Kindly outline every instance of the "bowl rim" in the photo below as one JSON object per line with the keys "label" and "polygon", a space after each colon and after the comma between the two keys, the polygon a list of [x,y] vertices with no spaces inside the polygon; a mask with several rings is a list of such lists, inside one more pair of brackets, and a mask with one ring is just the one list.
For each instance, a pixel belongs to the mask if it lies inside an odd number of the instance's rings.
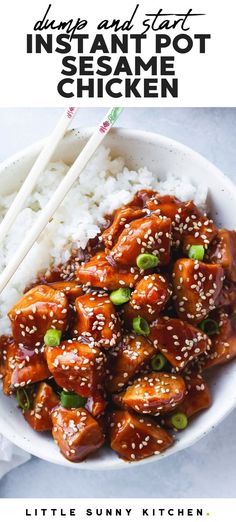
{"label": "bowl rim", "polygon": [[[236,186],[231,179],[226,176],[222,171],[204,156],[190,147],[176,140],[158,133],[123,127],[115,127],[108,132],[123,137],[141,138],[145,141],[157,141],[166,148],[174,149],[191,156],[200,166],[202,165],[218,179],[220,183],[232,193],[236,203]],[[84,461],[80,463],[73,463],[65,459],[59,461],[51,455],[47,455],[37,447],[31,454],[53,464],[80,470],[116,470],[127,468],[128,463],[118,458],[111,463],[101,460],[94,463],[93,459]],[[155,455],[143,460],[132,462],[132,467],[137,466],[150,464],[175,454],[193,445],[210,432],[228,415],[235,409],[233,402],[229,407],[223,410],[214,421],[214,425],[208,423],[205,428],[190,441],[180,443],[173,446],[166,452],[159,455]],[[45,137],[20,150],[4,160],[0,164],[0,175],[8,168],[18,162],[25,159],[29,156],[38,154],[46,141],[47,137]],[[13,433],[8,433],[7,423],[0,418],[0,433],[18,447],[28,452],[28,441],[23,437],[16,441]],[[75,138],[81,134],[83,139],[90,136],[95,129],[94,127],[76,127],[66,132],[65,137],[71,134]]]}

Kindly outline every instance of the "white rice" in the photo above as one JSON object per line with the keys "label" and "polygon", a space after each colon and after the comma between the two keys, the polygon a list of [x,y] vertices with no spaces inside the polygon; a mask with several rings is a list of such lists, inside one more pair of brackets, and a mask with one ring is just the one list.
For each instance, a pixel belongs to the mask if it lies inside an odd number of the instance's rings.
{"label": "white rice", "polygon": [[[89,239],[94,237],[99,233],[104,215],[112,212],[123,204],[127,204],[138,189],[145,188],[155,189],[162,194],[172,194],[182,200],[193,199],[198,206],[204,207],[206,200],[207,191],[205,187],[197,187],[191,182],[184,181],[170,173],[166,173],[166,179],[162,181],[158,179],[158,173],[153,173],[144,167],[135,172],[127,169],[122,158],[112,159],[109,149],[101,146],[92,160],[91,160],[78,181],[74,185],[61,206],[55,214],[53,219],[32,249],[0,297],[0,335],[9,333],[10,331],[7,313],[11,307],[19,298],[27,285],[35,279],[38,273],[46,270],[50,264],[56,265],[69,259],[72,246],[85,247]],[[22,239],[30,228],[69,167],[62,162],[50,163],[48,168],[42,175],[34,191],[28,200],[25,208],[21,211],[10,232],[0,248],[0,270],[2,271],[15,252]],[[15,192],[8,196],[0,197],[0,216],[1,220],[15,196]]]}

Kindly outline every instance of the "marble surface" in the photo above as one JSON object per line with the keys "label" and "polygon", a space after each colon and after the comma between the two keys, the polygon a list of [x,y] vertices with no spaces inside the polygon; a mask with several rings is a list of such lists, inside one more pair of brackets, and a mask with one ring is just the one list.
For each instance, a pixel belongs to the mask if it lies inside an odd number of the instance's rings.
{"label": "marble surface", "polygon": [[[0,482],[0,497],[73,497],[151,497],[155,498],[170,497],[235,497],[236,483],[236,409],[221,425],[194,446],[160,462],[133,469],[127,465],[127,470],[104,472],[81,471],[52,465],[35,458],[6,475]],[[178,140],[192,147],[212,161],[236,182],[236,109],[130,109],[125,110],[120,118],[119,125],[158,132]],[[23,147],[44,136],[51,130],[60,113],[60,109],[0,109],[0,161]],[[82,109],[74,121],[74,125],[95,125],[103,115],[105,109]]]}

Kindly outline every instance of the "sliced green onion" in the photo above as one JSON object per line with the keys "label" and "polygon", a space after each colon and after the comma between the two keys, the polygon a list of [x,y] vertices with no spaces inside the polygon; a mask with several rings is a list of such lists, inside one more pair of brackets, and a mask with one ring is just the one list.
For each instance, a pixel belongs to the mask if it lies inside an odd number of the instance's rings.
{"label": "sliced green onion", "polygon": [[204,247],[201,245],[192,245],[189,250],[188,252],[188,256],[190,259],[199,260],[203,260],[205,252],[205,251]]}
{"label": "sliced green onion", "polygon": [[111,291],[110,298],[111,302],[115,305],[121,305],[129,301],[130,299],[131,292],[129,288],[120,288],[116,290],[115,289],[112,293]]}
{"label": "sliced green onion", "polygon": [[183,430],[187,427],[188,423],[188,419],[186,415],[183,413],[176,413],[171,416],[171,423],[173,427],[179,430]]}
{"label": "sliced green onion", "polygon": [[156,354],[151,360],[151,366],[154,371],[159,371],[163,369],[165,367],[166,363],[167,362],[165,357],[161,354]]}
{"label": "sliced green onion", "polygon": [[145,319],[140,316],[138,316],[133,319],[133,330],[138,333],[142,335],[148,335],[150,332],[149,324],[148,323]]}
{"label": "sliced green onion", "polygon": [[217,333],[219,333],[219,324],[214,320],[210,318],[206,318],[197,326],[202,330],[209,336],[211,336]]}
{"label": "sliced green onion", "polygon": [[62,406],[68,409],[74,408],[83,407],[87,401],[88,400],[79,395],[72,392],[66,391],[63,390],[60,395],[60,401]]}
{"label": "sliced green onion", "polygon": [[159,263],[160,261],[158,256],[152,254],[144,253],[138,256],[136,260],[136,265],[137,263],[138,268],[145,270],[156,267]]}
{"label": "sliced green onion", "polygon": [[44,341],[45,345],[54,347],[59,345],[61,340],[62,333],[60,330],[54,329],[51,329],[47,330],[45,335],[44,337]]}
{"label": "sliced green onion", "polygon": [[19,407],[24,410],[30,410],[31,406],[31,402],[29,396],[27,392],[24,388],[19,388],[16,393],[16,397]]}

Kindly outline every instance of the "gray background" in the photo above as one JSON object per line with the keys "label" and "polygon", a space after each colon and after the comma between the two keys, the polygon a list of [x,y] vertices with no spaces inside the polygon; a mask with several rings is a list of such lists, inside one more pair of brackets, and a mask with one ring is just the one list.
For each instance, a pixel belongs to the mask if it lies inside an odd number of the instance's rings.
{"label": "gray background", "polygon": [[[155,497],[235,497],[236,485],[236,409],[221,425],[193,447],[155,464],[149,464],[132,470],[132,466],[127,466],[127,470],[105,472],[79,471],[76,466],[74,470],[49,464],[34,458],[24,465],[11,472],[0,481],[0,497]],[[236,109],[131,109],[124,109],[119,122],[121,126],[158,132],[178,140],[200,152],[236,181]],[[8,156],[49,133],[61,113],[61,109],[0,109],[0,161]],[[73,125],[96,125],[104,113],[104,109],[82,109],[76,118]]]}

